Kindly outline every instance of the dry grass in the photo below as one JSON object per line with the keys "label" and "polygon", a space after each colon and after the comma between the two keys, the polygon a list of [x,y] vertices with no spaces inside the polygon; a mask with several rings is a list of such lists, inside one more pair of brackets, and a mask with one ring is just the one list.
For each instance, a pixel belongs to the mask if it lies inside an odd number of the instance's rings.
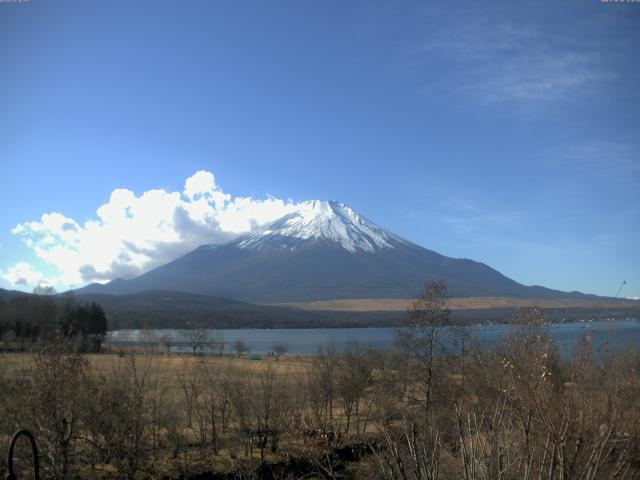
{"label": "dry grass", "polygon": [[[166,355],[158,351],[136,352],[135,360],[139,369],[148,371],[162,385],[161,394],[173,400],[175,405],[183,405],[184,395],[181,378],[188,370],[193,374],[197,367],[230,368],[248,382],[256,381],[260,373],[269,369],[292,380],[305,374],[312,365],[312,358],[304,356],[283,355],[278,359],[268,356],[224,356],[177,354]],[[196,471],[226,471],[237,468],[237,459],[247,462],[251,456],[257,462],[260,455],[260,448],[254,447],[250,455],[246,456],[244,450],[238,446],[238,434],[234,431],[235,423],[231,422],[229,431],[225,434],[220,434],[224,444],[218,453],[214,456],[209,446],[205,449],[193,447],[198,444],[197,425],[195,418],[193,428],[185,426],[184,411],[182,408],[178,413],[181,425],[180,429],[184,444],[190,446],[181,451],[178,458],[173,458],[168,454],[158,459],[159,464],[156,468],[176,478],[180,475],[178,465],[189,465],[189,469]],[[103,377],[109,381],[126,371],[127,356],[114,352],[106,352],[101,354],[86,354],[85,357],[89,364],[91,373],[97,380]],[[0,353],[0,375],[6,380],[30,375],[29,371],[34,365],[35,355],[31,352]],[[290,439],[283,439],[281,451],[276,454],[267,451],[266,461],[278,461],[282,459],[285,452],[299,452],[302,448],[299,441]],[[99,465],[91,469],[86,465],[82,467],[87,479],[114,475],[113,465]],[[9,437],[0,435],[0,447],[7,445]]]}
{"label": "dry grass", "polygon": [[[499,297],[463,297],[449,299],[448,307],[453,310],[485,309],[502,308],[523,308],[535,304],[542,308],[613,308],[628,305],[638,305],[637,301],[627,300],[573,299],[546,299]],[[355,298],[353,299],[343,299],[308,302],[281,303],[276,305],[315,311],[382,312],[396,312],[405,311],[415,299],[393,298]]]}
{"label": "dry grass", "polygon": [[[307,356],[283,355],[277,361],[275,357],[263,356],[258,357],[254,356],[233,357],[229,356],[220,357],[208,355],[196,356],[174,353],[167,355],[156,352],[153,352],[145,357],[149,359],[151,367],[161,367],[164,376],[170,378],[177,378],[186,367],[204,363],[211,366],[226,366],[233,365],[249,372],[259,372],[271,368],[278,374],[287,374],[292,375],[304,373],[311,366],[312,358]],[[10,377],[20,374],[32,366],[34,358],[32,353],[1,353],[0,358],[3,372]],[[112,371],[122,360],[121,356],[114,351],[100,354],[87,354],[86,358],[95,374],[105,374]]]}
{"label": "dry grass", "polygon": [[[349,363],[338,357],[332,366],[334,403],[321,419],[313,418],[314,401],[327,392],[321,388],[323,376],[321,357],[284,355],[279,359],[269,356],[222,357],[139,351],[135,358],[136,365],[152,370],[149,377],[163,386],[149,395],[170,411],[179,435],[174,435],[163,419],[158,422],[158,450],[153,450],[153,471],[157,478],[184,478],[184,472],[229,472],[257,465],[261,452],[257,446],[246,452],[247,437],[238,414],[231,414],[226,432],[218,430],[221,450],[215,455],[209,440],[202,440],[202,424],[198,424],[198,415],[208,415],[206,392],[210,385],[219,386],[218,380],[200,385],[206,408],[194,417],[194,423],[186,421],[185,377],[203,367],[232,372],[225,378],[244,386],[235,400],[251,397],[261,409],[259,388],[260,374],[268,369],[287,377],[273,398],[292,397],[292,403],[282,403],[289,419],[280,439],[277,453],[266,451],[265,459],[273,463],[291,458],[309,458],[316,462],[325,461],[332,447],[370,441],[383,447],[379,452],[347,467],[356,478],[391,478],[380,476],[379,461],[393,449],[384,450],[383,437],[388,434],[400,450],[405,462],[412,461],[408,453],[412,447],[431,448],[433,440],[429,429],[416,445],[410,444],[413,425],[427,425],[423,412],[424,394],[417,382],[419,373],[415,363],[398,356],[382,363],[383,358],[357,357],[372,362],[371,377],[362,395],[359,413],[351,416],[349,432],[343,435],[347,418],[339,392],[340,378],[347,378]],[[545,416],[546,421],[572,421],[587,415],[594,418],[592,430],[584,430],[587,448],[595,448],[604,421],[627,434],[612,441],[629,443],[634,436],[637,414],[637,357],[621,357],[614,362],[598,368],[584,359],[584,379],[563,382],[561,389],[550,388],[549,377],[543,382],[538,380],[537,360],[548,362],[547,355],[514,348],[498,356],[488,353],[469,357],[465,367],[456,358],[446,358],[437,366],[438,380],[428,419],[440,435],[439,457],[441,478],[461,478],[461,446],[474,453],[477,462],[492,462],[492,444],[508,450],[517,458],[522,444],[520,419],[528,412],[572,408],[564,417],[557,415]],[[93,375],[113,381],[135,357],[115,352],[86,355]],[[17,377],[34,365],[32,353],[0,353],[0,377]],[[117,475],[113,465],[101,465],[95,469],[85,462],[77,465],[82,478],[112,478]],[[543,423],[537,420],[532,431],[538,446],[549,439]],[[573,378],[570,372],[583,372],[571,363],[558,364],[558,378]],[[324,442],[324,437],[308,434],[325,431],[341,433],[335,443]],[[503,356],[508,354],[511,363],[520,365],[514,374],[505,373]],[[78,451],[90,459],[94,454],[89,445],[78,443]],[[487,422],[493,412],[503,412],[489,421],[500,428],[489,436]],[[584,396],[582,403],[566,402],[578,393]],[[610,411],[626,412],[612,421]],[[475,420],[466,426],[459,423],[466,418]],[[178,454],[172,454],[173,445],[180,443]],[[302,417],[299,423],[293,422],[295,405],[295,414]],[[9,439],[0,435],[0,448]],[[626,379],[618,385],[616,378]],[[298,397],[299,390],[308,393]],[[574,440],[566,445],[579,445]],[[605,366],[608,374],[600,373]],[[236,409],[231,398],[231,410]]]}

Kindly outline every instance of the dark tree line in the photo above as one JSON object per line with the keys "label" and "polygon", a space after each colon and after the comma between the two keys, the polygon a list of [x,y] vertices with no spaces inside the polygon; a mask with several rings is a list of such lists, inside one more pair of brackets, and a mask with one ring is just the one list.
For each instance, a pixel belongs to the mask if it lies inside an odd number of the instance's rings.
{"label": "dark tree line", "polygon": [[46,290],[36,289],[32,295],[19,295],[0,302],[0,344],[1,348],[24,349],[35,344],[47,343],[59,337],[75,341],[78,347],[84,351],[100,351],[108,327],[106,315],[101,306],[95,302],[80,304],[71,296],[62,297],[55,295],[55,291],[51,289]]}
{"label": "dark tree line", "polygon": [[58,332],[66,338],[82,338],[88,345],[92,351],[99,352],[107,330],[107,321],[105,313],[101,306],[93,302],[83,305],[74,305],[65,308],[65,312],[60,318]]}

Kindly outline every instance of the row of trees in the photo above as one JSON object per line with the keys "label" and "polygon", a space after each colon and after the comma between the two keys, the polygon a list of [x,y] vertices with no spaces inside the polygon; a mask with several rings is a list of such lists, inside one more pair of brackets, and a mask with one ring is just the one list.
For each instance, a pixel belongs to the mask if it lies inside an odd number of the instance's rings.
{"label": "row of trees", "polygon": [[[186,345],[194,356],[208,354],[220,357],[232,353],[238,357],[251,354],[250,345],[241,339],[237,339],[232,342],[228,341],[222,330],[211,330],[188,322],[186,327],[177,338],[170,335],[158,335],[152,330],[143,330],[133,338],[131,331],[119,331],[111,337],[111,342],[114,346],[129,347],[136,345],[142,345],[148,348],[152,347],[162,348],[168,355],[175,345]],[[271,347],[271,351],[268,355],[273,357],[277,360],[288,351],[288,347],[284,342],[276,341]]]}
{"label": "row of trees", "polygon": [[0,303],[0,343],[4,348],[24,350],[27,346],[48,343],[61,337],[75,340],[78,348],[89,351],[100,351],[108,327],[106,314],[100,305],[93,302],[84,304],[78,304],[72,295],[57,296],[55,290],[49,287],[39,287],[34,290],[34,294],[17,296]]}

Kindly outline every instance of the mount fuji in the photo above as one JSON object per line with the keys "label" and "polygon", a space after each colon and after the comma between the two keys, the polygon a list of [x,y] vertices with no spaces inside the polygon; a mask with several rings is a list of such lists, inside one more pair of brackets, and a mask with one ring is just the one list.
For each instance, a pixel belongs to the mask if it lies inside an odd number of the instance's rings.
{"label": "mount fuji", "polygon": [[528,287],[508,278],[485,264],[471,260],[450,258],[412,243],[373,223],[342,203],[316,200],[301,203],[296,211],[224,245],[205,245],[165,265],[128,280],[118,279],[104,285],[93,284],[81,289],[77,293],[129,294],[149,290],[167,290],[218,296],[258,303],[303,302],[352,298],[410,298],[415,296],[427,279],[441,279],[446,281],[452,296],[466,297],[499,296],[548,298],[575,295],[539,287]]}

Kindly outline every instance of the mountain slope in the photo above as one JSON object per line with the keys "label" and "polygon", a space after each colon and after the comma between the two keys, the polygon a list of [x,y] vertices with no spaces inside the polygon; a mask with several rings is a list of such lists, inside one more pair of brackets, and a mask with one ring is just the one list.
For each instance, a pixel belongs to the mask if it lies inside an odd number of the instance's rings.
{"label": "mountain slope", "polygon": [[215,295],[248,301],[269,303],[352,298],[411,298],[418,292],[426,279],[442,279],[447,282],[452,296],[499,296],[554,297],[568,294],[539,287],[525,287],[486,265],[472,260],[450,258],[416,245],[374,224],[342,203],[313,201],[302,203],[299,210],[228,244],[217,246],[204,246],[163,266],[131,280],[117,280],[105,285],[90,285],[79,292],[123,294],[148,290],[174,290],[199,294]]}
{"label": "mountain slope", "polygon": [[31,295],[28,293],[15,290],[8,290],[0,288],[0,301],[7,301],[13,298],[17,297]]}

